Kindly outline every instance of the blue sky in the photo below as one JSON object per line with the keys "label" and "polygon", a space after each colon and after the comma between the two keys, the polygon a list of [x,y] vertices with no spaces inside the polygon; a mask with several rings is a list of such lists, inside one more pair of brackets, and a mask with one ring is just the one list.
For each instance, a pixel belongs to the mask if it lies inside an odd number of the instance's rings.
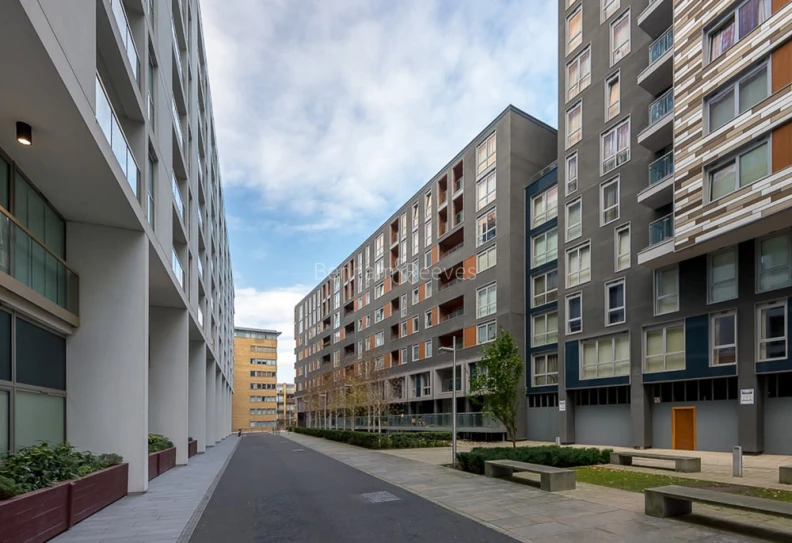
{"label": "blue sky", "polygon": [[510,103],[555,127],[556,113],[557,3],[544,0],[398,0],[202,0],[202,11],[236,290],[236,325],[280,329],[278,376],[281,381],[294,380],[293,306],[316,284],[315,265],[334,267]]}

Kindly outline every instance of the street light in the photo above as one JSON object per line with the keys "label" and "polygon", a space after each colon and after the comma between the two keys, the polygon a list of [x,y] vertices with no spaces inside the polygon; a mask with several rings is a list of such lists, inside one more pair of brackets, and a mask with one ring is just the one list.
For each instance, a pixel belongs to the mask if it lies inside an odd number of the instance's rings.
{"label": "street light", "polygon": [[452,466],[456,466],[457,437],[456,433],[457,415],[456,388],[456,336],[453,336],[452,341],[452,347],[439,347],[439,351],[447,351],[452,352],[453,359],[452,366]]}
{"label": "street light", "polygon": [[326,430],[328,425],[327,414],[327,394],[325,393],[319,393],[319,396],[324,398],[325,407],[324,410],[324,427]]}

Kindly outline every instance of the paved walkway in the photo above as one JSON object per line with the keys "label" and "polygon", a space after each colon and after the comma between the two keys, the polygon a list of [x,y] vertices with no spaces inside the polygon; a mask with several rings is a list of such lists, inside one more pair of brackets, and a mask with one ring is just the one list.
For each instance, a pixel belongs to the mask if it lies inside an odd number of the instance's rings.
{"label": "paved walkway", "polygon": [[[765,516],[706,506],[694,506],[695,514],[687,516],[684,521],[651,518],[643,515],[643,499],[640,494],[580,483],[577,490],[551,494],[509,481],[491,479],[447,468],[428,462],[422,462],[383,452],[368,450],[304,435],[282,434],[290,439],[416,494],[507,534],[520,541],[532,543],[620,543],[670,543],[674,542],[727,543],[764,541],[785,542],[792,540],[792,522]],[[446,450],[446,463],[450,461],[450,451]]]}
{"label": "paved walkway", "polygon": [[147,492],[128,496],[114,503],[52,540],[56,543],[97,543],[101,542],[116,543],[178,542],[188,524],[193,528],[199,514],[195,515],[199,507],[204,508],[209,498],[208,493],[237,446],[239,438],[231,435],[204,453],[191,458],[187,466],[178,466],[151,481]]}

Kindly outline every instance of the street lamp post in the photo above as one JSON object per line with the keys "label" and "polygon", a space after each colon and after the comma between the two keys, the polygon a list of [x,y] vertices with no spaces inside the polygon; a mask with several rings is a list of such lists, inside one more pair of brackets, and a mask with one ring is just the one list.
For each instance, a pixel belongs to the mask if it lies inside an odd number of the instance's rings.
{"label": "street lamp post", "polygon": [[453,336],[452,341],[452,347],[439,347],[439,351],[448,351],[452,352],[452,434],[452,466],[456,466],[457,438],[456,425],[457,427],[457,412],[456,389],[456,336]]}
{"label": "street lamp post", "polygon": [[319,396],[324,398],[324,427],[326,430],[328,426],[327,413],[327,393],[319,393]]}

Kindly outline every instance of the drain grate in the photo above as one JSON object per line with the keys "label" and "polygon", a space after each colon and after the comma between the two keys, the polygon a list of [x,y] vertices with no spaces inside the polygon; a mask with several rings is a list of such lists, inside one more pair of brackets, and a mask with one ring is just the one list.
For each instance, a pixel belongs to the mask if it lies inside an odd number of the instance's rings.
{"label": "drain grate", "polygon": [[293,452],[302,452],[305,450],[301,448],[302,449],[293,449],[292,453]]}
{"label": "drain grate", "polygon": [[361,494],[362,498],[370,503],[382,503],[387,502],[396,501],[400,500],[400,498],[387,491],[379,491],[377,492],[367,493]]}

